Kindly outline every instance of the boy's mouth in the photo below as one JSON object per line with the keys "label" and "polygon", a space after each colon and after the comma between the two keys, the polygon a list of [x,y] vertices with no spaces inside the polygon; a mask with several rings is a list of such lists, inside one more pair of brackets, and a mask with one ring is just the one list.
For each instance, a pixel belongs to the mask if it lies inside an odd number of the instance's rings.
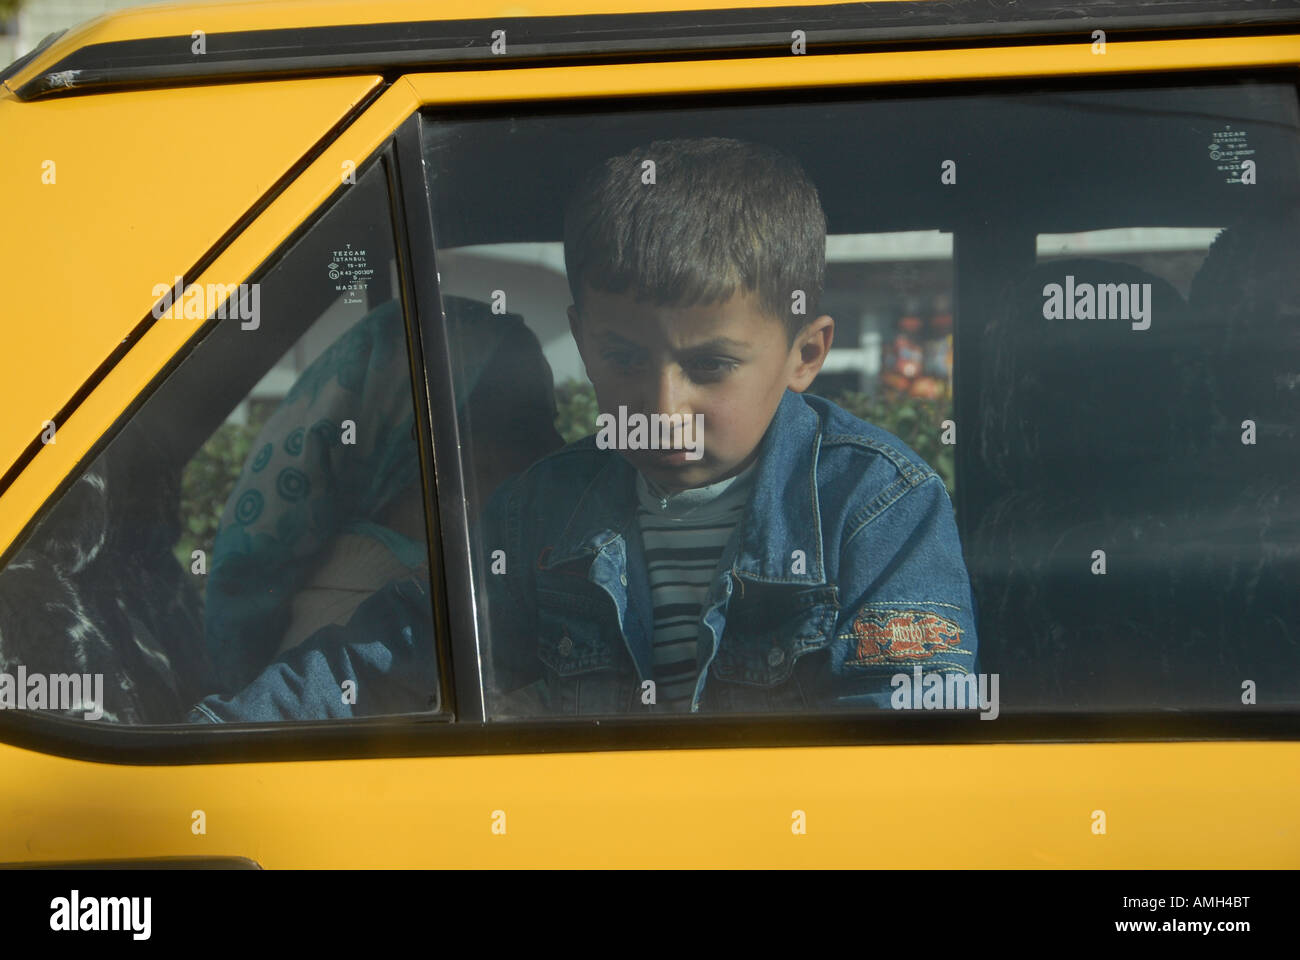
{"label": "boy's mouth", "polygon": [[641,457],[646,463],[658,467],[677,467],[693,461],[688,461],[687,450],[670,450],[667,451],[642,452]]}
{"label": "boy's mouth", "polygon": [[695,468],[701,467],[700,461],[688,459],[684,450],[668,450],[666,451],[621,451],[622,455],[627,459],[636,470],[659,485],[674,492],[702,485]]}

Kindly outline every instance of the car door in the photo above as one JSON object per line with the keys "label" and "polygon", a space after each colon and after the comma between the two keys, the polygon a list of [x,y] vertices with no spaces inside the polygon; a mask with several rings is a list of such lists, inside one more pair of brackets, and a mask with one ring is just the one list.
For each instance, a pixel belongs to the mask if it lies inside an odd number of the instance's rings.
{"label": "car door", "polygon": [[[1122,671],[1085,673],[1101,660],[1055,639],[1097,562],[1086,535],[1075,542],[1077,568],[1030,612],[1005,602],[1063,559],[1012,520],[1026,491],[1030,443],[990,460],[971,426],[1012,399],[987,386],[1008,370],[1016,385],[1059,367],[1061,342],[1027,341],[1057,359],[1037,372],[976,347],[981,342],[1019,343],[993,298],[993,276],[1022,280],[1036,236],[1084,233],[1079,223],[997,220],[1013,178],[991,172],[1016,160],[997,156],[998,135],[1032,141],[1028,95],[1059,99],[1075,87],[1028,84],[1023,77],[1163,71],[1158,81],[1126,75],[1118,99],[1055,104],[1054,124],[1175,83],[1205,91],[1214,81],[1170,76],[1169,69],[1219,67],[1252,80],[1234,118],[1291,179],[1292,136],[1273,133],[1295,80],[1255,74],[1295,56],[1292,38],[1228,39],[1209,52],[1153,41],[1101,62],[1082,43],[1073,62],[1056,46],[841,55],[411,73],[388,86],[187,282],[152,303],[189,327],[161,327],[122,357],[76,409],[85,457],[25,467],[4,500],[14,538],[3,575],[15,610],[39,588],[18,581],[41,551],[54,583],[86,545],[59,538],[97,510],[105,529],[107,594],[95,626],[118,625],[103,661],[76,661],[78,622],[44,624],[62,643],[32,645],[30,674],[103,674],[128,704],[116,723],[45,709],[4,711],[2,863],[238,857],[265,866],[783,865],[794,866],[1279,866],[1296,862],[1294,687],[1269,690],[1245,669],[1271,666],[1247,645],[1214,697],[1186,696],[1188,671],[1165,673],[1153,698]],[[556,190],[577,157],[599,158],[601,135],[630,145],[656,130],[698,136],[715,124],[783,141],[782,117],[824,192],[832,239],[848,274],[879,279],[872,263],[924,263],[957,301],[953,415],[911,424],[916,447],[954,421],[959,436],[950,477],[958,492],[958,518],[978,596],[1000,600],[979,624],[989,672],[1015,676],[997,720],[945,710],[548,716],[515,714],[496,705],[489,666],[493,634],[473,513],[504,469],[467,404],[491,359],[475,358],[476,326],[513,313],[545,352],[553,375],[570,363],[555,299]],[[333,545],[341,534],[380,541],[406,580],[402,545],[423,544],[428,624],[422,708],[367,697],[375,674],[358,674],[315,719],[200,723],[183,710],[192,699],[233,694],[322,631],[345,645],[372,637],[339,638],[366,601],[349,606],[340,593],[380,593]],[[216,667],[178,662],[204,631],[214,571],[276,538],[281,541],[224,590],[232,636],[275,637]],[[414,473],[397,493],[365,495],[388,448]],[[1115,637],[1116,623],[1157,610],[1116,597],[1083,637]],[[966,124],[949,144],[946,128],[907,123],[901,106],[930,119],[952,118],[966,107],[1004,129]],[[875,144],[876,158],[830,149],[837,134],[861,146],[873,118],[905,140]],[[1187,649],[1158,634],[1202,686],[1215,663],[1196,664],[1218,633]],[[1071,190],[1031,162],[1022,175],[1029,191]],[[1220,613],[1225,623],[1263,624],[1272,612],[1259,604]],[[238,632],[272,592],[277,619],[263,631]],[[1013,632],[1028,625],[1034,660],[1018,673]],[[859,256],[893,241],[915,245],[893,260]],[[852,186],[876,189],[887,214],[871,215]],[[289,417],[315,390],[328,414]],[[1227,803],[1244,812],[1229,828],[1207,830]],[[1288,684],[1296,675],[1284,644],[1271,662]],[[302,529],[317,509],[338,514],[323,532]],[[1019,550],[1043,564],[1009,572],[1006,556]],[[1246,543],[1248,565],[1285,539]],[[1258,511],[1289,502],[1277,490],[1257,492]],[[177,499],[176,532],[151,507]],[[1158,406],[1143,425],[1159,431],[1173,414]],[[350,494],[316,507],[322,485]],[[1240,700],[1244,681],[1261,684],[1256,702]],[[365,399],[330,401],[331,383]],[[1069,529],[1102,513],[1049,521]],[[132,590],[111,586],[123,571],[137,576]],[[372,363],[386,334],[391,365]],[[1204,357],[1214,339],[1191,341],[1190,354]]]}

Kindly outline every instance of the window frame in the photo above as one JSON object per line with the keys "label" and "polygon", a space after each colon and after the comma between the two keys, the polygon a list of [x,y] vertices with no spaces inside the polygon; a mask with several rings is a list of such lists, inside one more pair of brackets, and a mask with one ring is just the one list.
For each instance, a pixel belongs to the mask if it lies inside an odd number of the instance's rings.
{"label": "window frame", "polygon": [[[484,722],[486,710],[480,643],[478,636],[469,522],[465,507],[464,466],[454,391],[451,352],[442,310],[433,228],[433,207],[423,163],[423,111],[418,109],[399,128],[394,139],[395,170],[392,197],[399,202],[398,270],[408,311],[408,332],[413,333],[412,354],[419,353],[423,389],[419,391],[417,418],[429,435],[420,437],[421,451],[431,453],[430,470],[424,475],[433,481],[435,490],[426,489],[426,516],[437,518],[440,582],[435,592],[443,597],[442,622],[447,628],[446,657],[439,660],[445,691],[451,694],[452,716],[460,723]],[[415,270],[415,264],[427,264],[427,269]]]}

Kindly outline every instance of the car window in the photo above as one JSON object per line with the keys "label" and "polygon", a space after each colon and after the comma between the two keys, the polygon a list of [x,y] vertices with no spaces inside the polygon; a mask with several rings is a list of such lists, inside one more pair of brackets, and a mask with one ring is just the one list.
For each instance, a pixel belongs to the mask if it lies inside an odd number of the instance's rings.
{"label": "car window", "polygon": [[[492,419],[468,423],[461,441],[477,571],[476,604],[490,717],[972,709],[989,719],[1015,711],[1278,708],[1300,704],[1295,428],[1300,362],[1294,251],[1298,177],[1296,88],[1267,79],[884,96],[842,92],[796,103],[775,99],[429,115],[424,146],[444,301],[473,304],[478,318],[452,351],[453,376],[495,396]],[[500,348],[519,358],[526,375],[483,373]]]}
{"label": "car window", "polygon": [[156,323],[200,325],[211,316],[210,331],[151,394],[38,523],[0,575],[0,665],[10,684],[5,705],[125,724],[242,722],[339,718],[440,711],[426,528],[406,323],[398,297],[393,228],[383,164],[376,162],[253,279],[230,290],[191,284],[178,296],[173,276],[158,277]]}

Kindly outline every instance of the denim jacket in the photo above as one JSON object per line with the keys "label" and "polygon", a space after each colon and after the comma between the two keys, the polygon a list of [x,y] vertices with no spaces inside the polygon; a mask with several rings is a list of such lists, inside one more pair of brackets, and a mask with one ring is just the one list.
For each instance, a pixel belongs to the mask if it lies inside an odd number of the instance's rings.
{"label": "denim jacket", "polygon": [[[759,712],[889,705],[897,673],[974,673],[977,669],[973,600],[950,501],[941,478],[904,442],[821,398],[786,391],[763,439],[751,498],[726,548],[703,608],[707,643],[690,710]],[[648,579],[636,517],[635,468],[615,451],[598,449],[592,436],[547,456],[498,490],[487,509],[482,539],[482,569],[489,601],[486,615],[496,713],[600,714],[651,711],[653,622]]]}
{"label": "denim jacket", "polygon": [[211,694],[190,710],[186,722],[211,723],[301,721],[421,713],[440,709],[436,645],[428,573],[390,582],[360,604],[346,625],[327,625],[265,667],[250,683],[230,695]]}

